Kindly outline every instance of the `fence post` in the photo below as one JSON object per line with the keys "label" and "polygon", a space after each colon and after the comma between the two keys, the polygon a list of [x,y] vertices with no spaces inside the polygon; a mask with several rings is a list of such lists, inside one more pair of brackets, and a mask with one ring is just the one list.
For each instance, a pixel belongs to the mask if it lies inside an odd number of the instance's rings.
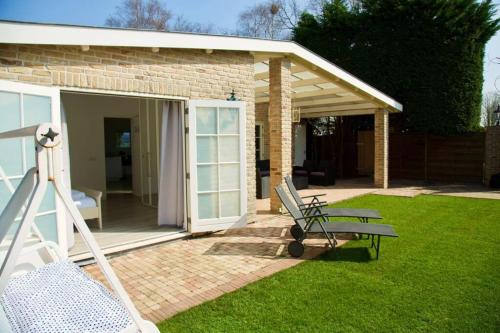
{"label": "fence post", "polygon": [[485,185],[489,185],[490,180],[492,175],[500,172],[500,126],[490,126],[486,128],[485,143],[485,151],[484,174],[484,181]]}

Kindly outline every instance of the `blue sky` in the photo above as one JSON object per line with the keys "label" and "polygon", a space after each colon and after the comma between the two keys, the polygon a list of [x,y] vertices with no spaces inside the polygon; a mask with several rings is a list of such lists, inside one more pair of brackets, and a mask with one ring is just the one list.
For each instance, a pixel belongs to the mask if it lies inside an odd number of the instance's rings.
{"label": "blue sky", "polygon": [[[102,26],[108,15],[114,12],[116,6],[121,0],[0,0],[0,19],[17,20],[50,23],[59,23]],[[238,13],[247,7],[259,2],[258,0],[164,0],[170,10],[177,15],[181,15],[190,21],[213,25],[222,29],[230,31],[235,29],[237,25]],[[495,83],[500,92],[500,60],[495,63],[490,60],[500,56],[500,32],[490,40],[486,48],[484,72],[484,81],[483,92],[495,91]],[[500,12],[500,0],[494,0],[498,7]],[[307,0],[300,0],[303,4]]]}

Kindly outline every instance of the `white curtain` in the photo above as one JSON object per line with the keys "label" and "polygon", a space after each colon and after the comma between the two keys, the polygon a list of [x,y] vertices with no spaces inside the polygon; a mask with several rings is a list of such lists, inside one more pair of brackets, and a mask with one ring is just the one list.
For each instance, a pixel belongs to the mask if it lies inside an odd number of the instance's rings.
{"label": "white curtain", "polygon": [[159,192],[158,205],[158,224],[181,227],[183,226],[184,213],[183,168],[183,131],[181,119],[183,113],[181,102],[177,101],[165,101],[163,107],[161,132]]}
{"label": "white curtain", "polygon": [[[61,126],[63,145],[62,144],[63,154],[63,183],[70,193],[71,191],[71,186],[70,165],[69,142],[66,115],[63,103],[61,102],[60,108],[61,114]],[[73,221],[69,212],[67,210],[65,216],[67,220],[67,232],[68,248],[73,247],[74,243]]]}

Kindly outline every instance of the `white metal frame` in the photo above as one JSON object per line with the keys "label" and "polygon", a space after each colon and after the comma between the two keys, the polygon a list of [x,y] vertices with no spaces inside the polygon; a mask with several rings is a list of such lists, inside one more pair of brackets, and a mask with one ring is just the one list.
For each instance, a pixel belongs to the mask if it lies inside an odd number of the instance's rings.
{"label": "white metal frame", "polygon": [[[209,100],[189,100],[189,161],[190,175],[189,179],[190,201],[190,216],[191,224],[189,227],[190,232],[195,233],[222,230],[234,227],[241,227],[245,225],[247,220],[247,189],[246,166],[246,119],[245,102],[239,101]],[[207,219],[198,219],[198,212],[197,151],[196,140],[197,136],[196,129],[196,109],[200,107],[229,108],[239,108],[239,126],[240,182],[240,215],[231,217],[223,217]],[[219,200],[219,215],[220,213],[220,198]],[[219,187],[220,187],[220,172],[219,174]],[[220,188],[216,193],[221,193]]]}
{"label": "white metal frame", "polygon": [[[58,88],[21,83],[4,80],[0,80],[0,91],[12,92],[20,94],[22,103],[24,94],[42,96],[51,98],[51,113],[52,123],[60,127],[61,123],[60,98],[60,92]],[[57,222],[57,231],[58,243],[66,255],[67,253],[68,244],[67,235],[67,225],[65,217],[65,211],[61,200],[56,195],[55,206],[55,210],[36,215],[41,216],[55,213]],[[26,145],[25,144],[26,138],[22,138],[23,171],[25,174],[27,171],[27,165],[25,149]],[[21,103],[21,127],[24,127],[24,107]],[[8,178],[12,179],[19,179],[23,176],[16,176]],[[63,170],[64,166],[61,159],[60,169]]]}
{"label": "white metal frame", "polygon": [[[160,332],[152,323],[143,320],[100,249],[92,234],[71,197],[69,190],[64,186],[61,166],[62,158],[60,127],[50,123],[45,123],[38,126],[27,127],[11,131],[0,133],[0,139],[15,138],[30,136],[35,138],[36,148],[36,167],[32,168],[27,172],[20,185],[9,201],[6,207],[0,216],[0,242],[4,240],[17,214],[23,209],[23,205],[27,203],[19,227],[12,240],[0,270],[0,294],[5,289],[11,276],[15,272],[17,259],[23,252],[24,244],[34,223],[34,219],[46,192],[48,182],[52,181],[57,195],[61,200],[74,221],[74,225],[80,233],[84,241],[94,256],[101,271],[115,293],[125,307],[137,328],[142,332]],[[51,130],[59,134],[50,139],[46,136]],[[61,259],[67,259],[67,254],[62,252],[57,256]]]}

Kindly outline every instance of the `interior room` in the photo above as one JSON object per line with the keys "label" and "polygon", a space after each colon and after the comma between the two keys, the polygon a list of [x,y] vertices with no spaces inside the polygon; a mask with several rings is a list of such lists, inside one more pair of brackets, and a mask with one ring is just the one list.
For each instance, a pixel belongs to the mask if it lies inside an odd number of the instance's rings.
{"label": "interior room", "polygon": [[[61,96],[62,110],[67,130],[67,149],[69,153],[69,170],[72,196],[98,242],[105,251],[128,246],[184,232],[183,223],[158,217],[158,192],[161,169],[161,147],[165,147],[166,154],[174,159],[183,160],[182,145],[178,156],[166,150],[170,149],[172,140],[168,138],[168,134],[179,135],[182,125],[182,117],[164,118],[164,114],[181,113],[180,102],[168,102],[160,99],[75,92],[62,92]],[[70,255],[85,257],[87,250],[77,233],[74,233],[74,245],[70,251]],[[173,133],[170,129],[167,135],[160,133],[167,127],[167,120],[170,126],[175,122],[175,128],[179,133]],[[169,173],[167,181],[173,176]],[[183,215],[184,211],[177,213]]]}

